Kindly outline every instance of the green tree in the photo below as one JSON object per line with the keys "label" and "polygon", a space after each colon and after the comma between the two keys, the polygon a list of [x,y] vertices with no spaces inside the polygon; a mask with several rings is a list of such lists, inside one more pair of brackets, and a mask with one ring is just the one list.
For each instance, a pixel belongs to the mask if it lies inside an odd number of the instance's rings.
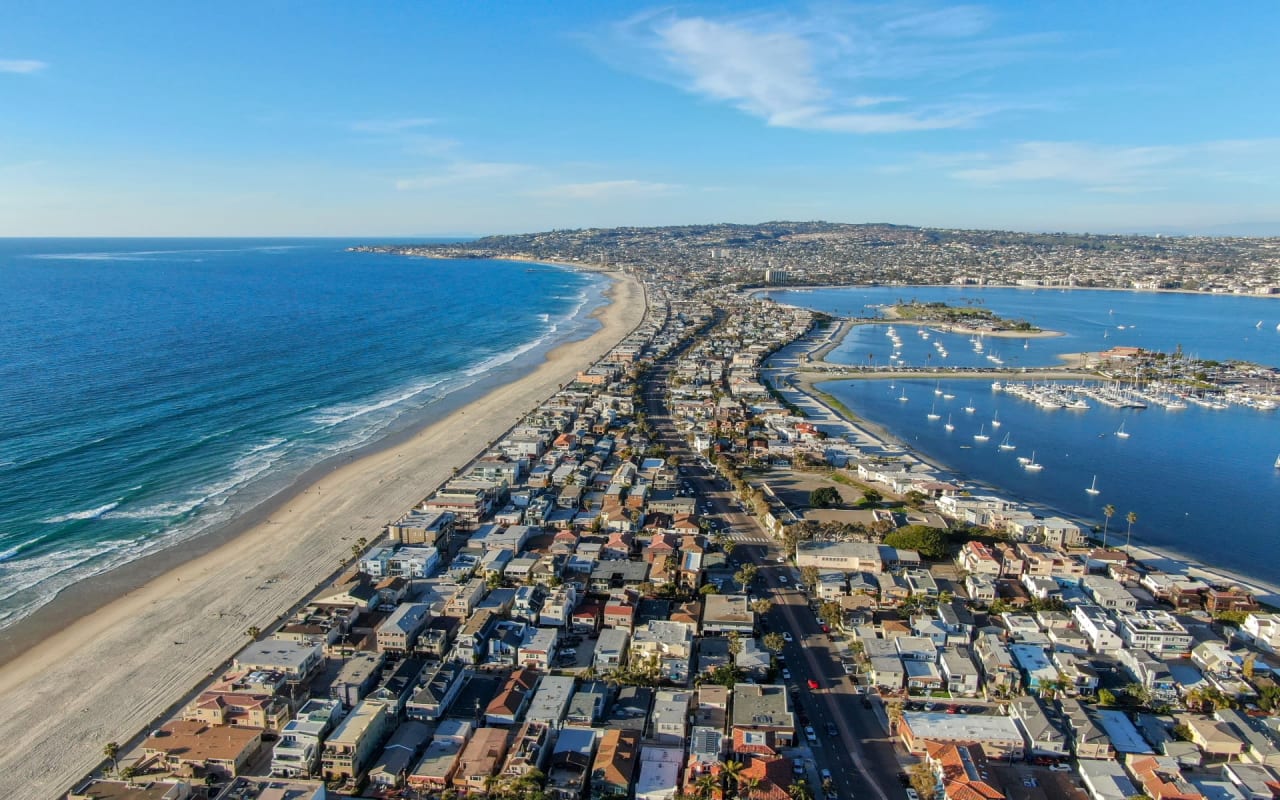
{"label": "green tree", "polygon": [[910,784],[916,791],[921,798],[932,798],[936,793],[937,781],[928,763],[922,761],[912,766],[908,771]]}
{"label": "green tree", "polygon": [[1107,533],[1110,520],[1116,512],[1116,507],[1112,504],[1106,504],[1103,509],[1104,518],[1103,539],[1102,545],[1104,549],[1107,547]]}
{"label": "green tree", "polygon": [[759,569],[756,565],[747,563],[743,565],[734,575],[735,581],[745,589],[752,584],[757,576]]}
{"label": "green tree", "polygon": [[825,486],[812,490],[809,496],[809,507],[816,509],[823,509],[838,506],[841,502],[841,496],[839,492],[835,487]]}
{"label": "green tree", "polygon": [[1098,690],[1097,695],[1099,705],[1106,706],[1112,706],[1116,705],[1117,699],[1115,694],[1107,689],[1103,688]]}
{"label": "green tree", "polygon": [[879,504],[883,499],[883,495],[878,491],[872,488],[866,488],[863,493],[863,497],[859,504],[864,507],[869,507]]}
{"label": "green tree", "polygon": [[769,613],[773,606],[773,602],[763,597],[752,602],[750,606],[752,611],[759,616],[763,616]]}
{"label": "green tree", "polygon": [[897,548],[915,550],[922,556],[926,558],[936,560],[945,558],[948,553],[948,534],[944,529],[921,525],[912,525],[897,530],[887,535],[884,540],[884,544]]}
{"label": "green tree", "polygon": [[820,573],[817,567],[809,565],[800,568],[800,574],[802,582],[812,591],[816,591],[817,584],[819,583]]}
{"label": "green tree", "polygon": [[132,785],[134,779],[139,773],[138,768],[134,765],[128,765],[119,771],[120,778],[124,780],[129,784]]}
{"label": "green tree", "polygon": [[839,626],[843,619],[843,612],[839,603],[833,602],[823,602],[819,608],[818,613],[819,618],[832,630],[836,630]]}
{"label": "green tree", "polygon": [[770,632],[763,637],[762,642],[765,649],[774,654],[781,653],[785,646],[785,640],[781,634],[777,632]]}
{"label": "green tree", "polygon": [[1130,544],[1132,528],[1138,517],[1136,513],[1131,511],[1126,514],[1126,519],[1128,526],[1126,540],[1126,548]]}
{"label": "green tree", "polygon": [[252,626],[245,630],[245,635],[251,639],[256,640],[261,633],[261,629],[257,626]]}

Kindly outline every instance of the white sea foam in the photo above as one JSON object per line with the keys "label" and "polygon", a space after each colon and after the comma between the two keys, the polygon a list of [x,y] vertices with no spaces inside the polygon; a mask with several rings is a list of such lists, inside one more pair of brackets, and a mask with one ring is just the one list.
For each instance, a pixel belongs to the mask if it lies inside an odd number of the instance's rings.
{"label": "white sea foam", "polygon": [[409,400],[443,383],[445,378],[438,378],[416,383],[406,388],[389,393],[363,404],[343,404],[329,408],[313,416],[314,421],[320,424],[321,428],[328,428],[380,410],[386,409]]}
{"label": "white sea foam", "polygon": [[267,471],[288,452],[280,446],[288,443],[287,439],[276,437],[250,448],[232,463],[232,474],[223,480],[195,489],[183,499],[150,504],[139,508],[126,508],[109,512],[103,516],[109,519],[141,520],[154,519],[169,519],[185,515],[213,501],[219,504],[225,502],[230,493]]}
{"label": "white sea foam", "polygon": [[118,500],[93,509],[66,513],[41,520],[46,524],[58,524],[71,521],[87,520],[101,517],[119,506],[120,501]]}

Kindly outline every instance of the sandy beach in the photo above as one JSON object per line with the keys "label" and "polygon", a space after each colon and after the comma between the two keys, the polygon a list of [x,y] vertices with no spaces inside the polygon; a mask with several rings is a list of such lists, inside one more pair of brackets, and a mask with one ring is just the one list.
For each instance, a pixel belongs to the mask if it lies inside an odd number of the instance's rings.
{"label": "sandy beach", "polygon": [[56,798],[103,761],[102,748],[107,741],[127,742],[162,716],[247,642],[245,631],[252,626],[265,629],[339,569],[357,538],[375,539],[386,522],[400,516],[515,423],[639,325],[645,308],[643,288],[631,277],[614,273],[609,305],[597,312],[603,328],[587,339],[556,347],[537,368],[386,448],[330,469],[321,480],[273,504],[268,518],[205,553],[184,562],[99,607],[81,592],[82,611],[68,623],[0,667],[0,701],[7,712],[0,721],[0,739],[10,746],[0,757],[0,798]]}

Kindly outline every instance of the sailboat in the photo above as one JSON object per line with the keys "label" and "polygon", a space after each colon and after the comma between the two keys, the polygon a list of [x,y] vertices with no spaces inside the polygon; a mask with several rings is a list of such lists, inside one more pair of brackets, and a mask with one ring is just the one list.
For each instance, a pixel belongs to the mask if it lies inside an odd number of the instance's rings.
{"label": "sailboat", "polygon": [[936,411],[936,400],[931,410],[927,415],[927,420],[934,421],[940,418],[940,415]]}
{"label": "sailboat", "polygon": [[1043,466],[1035,460],[1035,451],[1033,451],[1031,458],[1028,462],[1023,465],[1025,470],[1033,472],[1037,472],[1043,469]]}
{"label": "sailboat", "polygon": [[1115,434],[1116,436],[1123,439],[1126,439],[1130,437],[1130,434],[1124,430],[1124,425],[1123,420],[1121,424]]}
{"label": "sailboat", "polygon": [[1280,455],[1278,455],[1275,462],[1275,467],[1276,469],[1280,469]]}
{"label": "sailboat", "polygon": [[948,431],[953,431],[955,427],[951,420],[951,416],[949,413],[947,421],[943,427]]}
{"label": "sailboat", "polygon": [[935,386],[934,394],[940,397],[943,393],[940,387],[940,382]]}
{"label": "sailboat", "polygon": [[971,395],[969,402],[963,409],[966,413],[975,413],[976,409],[973,404],[973,400]]}
{"label": "sailboat", "polygon": [[974,440],[978,442],[984,442],[988,441],[990,437],[985,434],[985,426],[981,426],[979,433],[973,436]]}
{"label": "sailboat", "polygon": [[993,412],[993,417],[991,421],[993,428],[997,428],[1001,426],[1002,423],[998,420],[998,411]]}
{"label": "sailboat", "polygon": [[1012,444],[1010,441],[1011,434],[1007,433],[999,445],[999,449],[1005,451],[1011,451],[1016,449],[1016,445]]}
{"label": "sailboat", "polygon": [[1096,495],[1101,492],[1096,487],[1096,474],[1095,474],[1091,485],[1084,490],[1091,495]]}
{"label": "sailboat", "polygon": [[904,387],[901,394],[898,398],[899,401],[905,402],[909,399],[905,393],[905,387]]}

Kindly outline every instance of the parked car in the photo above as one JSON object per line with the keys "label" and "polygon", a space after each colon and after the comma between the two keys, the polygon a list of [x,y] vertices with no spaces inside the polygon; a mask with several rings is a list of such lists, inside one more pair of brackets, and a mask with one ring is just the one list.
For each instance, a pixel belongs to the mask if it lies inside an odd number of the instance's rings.
{"label": "parked car", "polygon": [[798,776],[802,776],[805,772],[805,764],[803,758],[793,758],[793,773]]}
{"label": "parked car", "polygon": [[813,690],[817,690],[820,688],[818,683],[815,679],[811,678],[807,680],[808,689]]}
{"label": "parked car", "polygon": [[789,643],[794,641],[792,634],[788,631],[784,631],[782,634],[784,641]]}
{"label": "parked car", "polygon": [[821,779],[824,782],[832,780],[832,775],[829,769],[824,768],[820,771]]}
{"label": "parked car", "polygon": [[791,680],[791,675],[790,670],[785,668],[781,670],[781,675],[784,680]]}
{"label": "parked car", "polygon": [[919,796],[917,792],[912,788],[908,788],[905,790],[908,800],[919,800]]}
{"label": "parked car", "polygon": [[818,741],[815,729],[811,726],[806,726],[804,729],[804,733],[806,740],[815,745]]}

